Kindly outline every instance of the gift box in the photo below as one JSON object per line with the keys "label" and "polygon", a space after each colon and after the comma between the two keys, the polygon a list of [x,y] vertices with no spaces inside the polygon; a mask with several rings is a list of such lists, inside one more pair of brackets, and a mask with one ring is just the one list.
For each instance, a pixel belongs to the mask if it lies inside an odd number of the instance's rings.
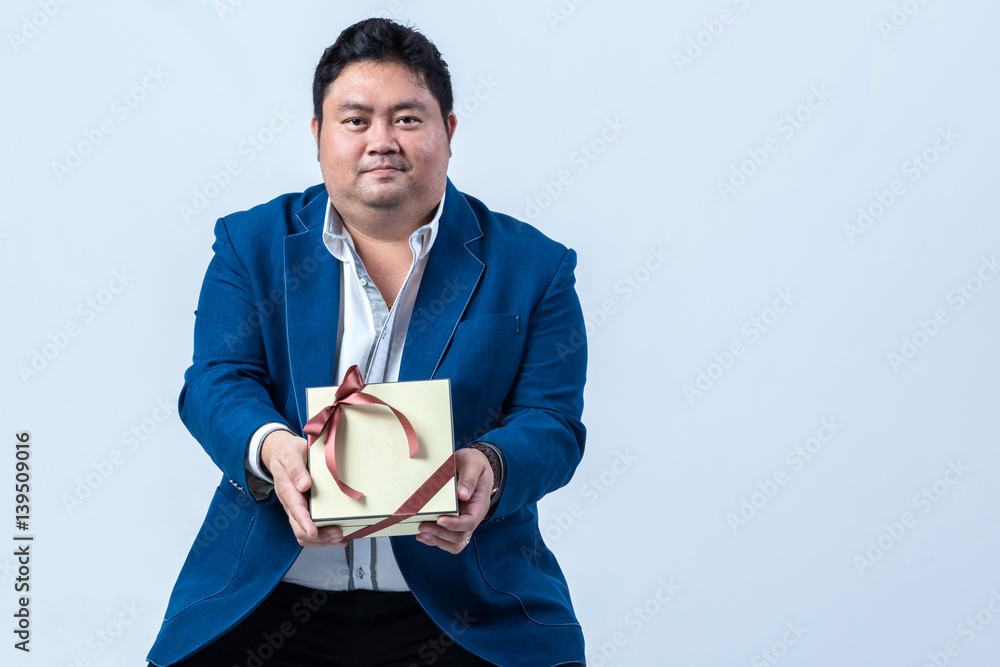
{"label": "gift box", "polygon": [[419,522],[434,521],[441,515],[458,515],[451,406],[450,381],[446,379],[387,383],[364,384],[355,365],[339,386],[306,389],[308,422],[304,429],[309,443],[307,462],[312,480],[309,496],[310,515],[317,526],[339,525],[347,538],[417,534]]}

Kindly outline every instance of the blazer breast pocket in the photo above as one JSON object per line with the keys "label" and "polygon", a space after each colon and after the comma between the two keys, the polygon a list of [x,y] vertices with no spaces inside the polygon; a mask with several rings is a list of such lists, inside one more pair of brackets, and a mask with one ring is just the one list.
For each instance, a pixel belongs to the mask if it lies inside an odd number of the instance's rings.
{"label": "blazer breast pocket", "polygon": [[486,314],[472,317],[459,323],[459,328],[472,330],[517,333],[520,331],[520,318],[518,315],[502,314]]}

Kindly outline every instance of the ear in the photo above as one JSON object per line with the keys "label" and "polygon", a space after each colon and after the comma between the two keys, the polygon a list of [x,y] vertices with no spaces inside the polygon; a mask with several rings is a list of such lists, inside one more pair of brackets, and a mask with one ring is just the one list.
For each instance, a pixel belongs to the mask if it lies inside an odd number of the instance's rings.
{"label": "ear", "polygon": [[314,115],[311,120],[311,127],[312,133],[316,142],[317,148],[317,161],[321,160],[320,159],[319,150],[319,138],[321,126],[318,117]]}
{"label": "ear", "polygon": [[454,135],[457,125],[458,121],[457,116],[454,112],[450,112],[447,119],[446,128],[448,132],[449,154],[451,155],[450,147],[451,141]]}

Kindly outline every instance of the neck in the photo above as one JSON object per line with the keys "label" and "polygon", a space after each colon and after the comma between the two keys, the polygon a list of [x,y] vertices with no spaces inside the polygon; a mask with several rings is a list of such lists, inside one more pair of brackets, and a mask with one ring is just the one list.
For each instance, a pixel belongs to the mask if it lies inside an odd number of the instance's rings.
{"label": "neck", "polygon": [[424,206],[410,204],[388,209],[379,209],[355,206],[348,202],[343,203],[343,206],[334,202],[334,206],[342,221],[355,240],[362,238],[369,242],[379,244],[394,244],[401,243],[406,245],[410,236],[415,230],[431,221],[434,217],[439,200],[429,210]]}

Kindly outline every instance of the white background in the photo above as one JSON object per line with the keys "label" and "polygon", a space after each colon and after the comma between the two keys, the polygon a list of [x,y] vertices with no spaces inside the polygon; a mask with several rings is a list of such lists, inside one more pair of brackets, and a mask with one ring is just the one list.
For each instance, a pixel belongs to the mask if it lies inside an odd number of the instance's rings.
{"label": "white background", "polygon": [[[1000,249],[996,207],[1000,6],[988,0],[590,2],[244,2],[232,8],[212,2],[17,2],[3,5],[0,260],[3,358],[0,469],[0,541],[14,545],[14,433],[31,432],[31,654],[13,650],[14,546],[0,548],[0,663],[14,665],[140,665],[158,628],[170,588],[203,517],[219,473],[175,416],[176,397],[191,356],[193,313],[217,218],[321,181],[309,127],[312,71],[323,49],[349,24],[377,13],[414,24],[437,44],[450,66],[460,119],[449,173],[456,186],[578,250],[578,291],[591,324],[587,398],[588,452],[572,483],[543,501],[542,529],[569,579],[592,665],[995,665],[1000,656],[1000,574],[997,333],[1000,285],[991,266]],[[240,168],[221,189],[211,179],[231,160]],[[277,110],[293,120],[278,133],[263,133]],[[248,136],[267,140],[251,157]],[[873,215],[858,226],[859,206]]]}

